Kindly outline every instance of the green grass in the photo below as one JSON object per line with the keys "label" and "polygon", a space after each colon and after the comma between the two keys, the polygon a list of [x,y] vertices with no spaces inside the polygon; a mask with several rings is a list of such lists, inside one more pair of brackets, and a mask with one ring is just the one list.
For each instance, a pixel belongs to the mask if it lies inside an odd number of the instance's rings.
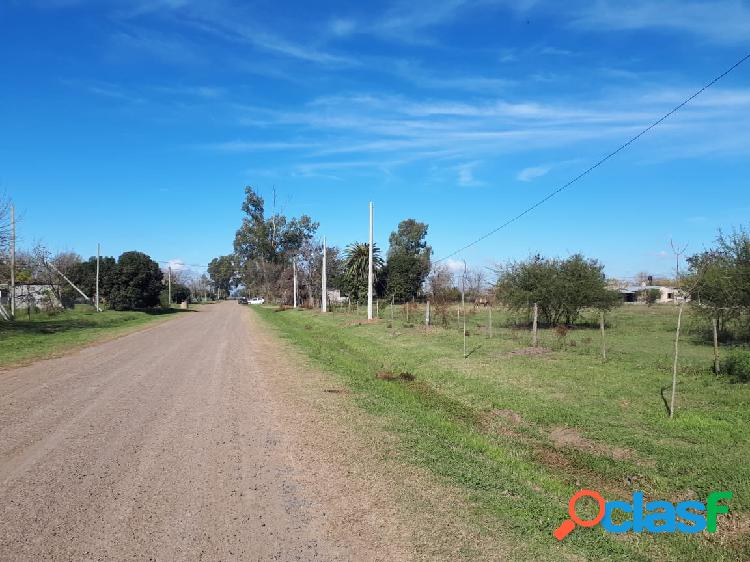
{"label": "green grass", "polygon": [[121,312],[108,310],[98,313],[90,306],[82,305],[73,310],[66,310],[50,316],[45,313],[32,314],[30,320],[24,310],[19,310],[15,322],[0,322],[0,367],[8,367],[27,363],[31,361],[55,356],[105,338],[116,336],[179,313],[180,309],[155,309],[151,311],[125,311]]}
{"label": "green grass", "polygon": [[[279,313],[268,307],[254,310],[352,390],[358,405],[381,420],[383,430],[397,435],[399,456],[462,490],[474,509],[466,517],[495,520],[519,558],[533,559],[648,560],[750,560],[750,540],[747,534],[750,506],[750,385],[731,384],[711,374],[712,349],[692,334],[701,324],[688,313],[680,354],[676,418],[669,420],[661,391],[670,385],[676,308],[669,306],[628,306],[613,312],[607,320],[608,362],[600,359],[601,339],[593,316],[589,328],[576,328],[560,339],[553,330],[541,330],[540,345],[550,350],[540,356],[508,355],[530,344],[529,330],[510,328],[505,313],[493,311],[493,338],[488,338],[488,310],[479,310],[468,318],[468,359],[463,358],[463,338],[453,310],[448,328],[406,324],[402,308],[397,308],[391,326],[390,311],[381,307],[379,323],[361,323],[362,315],[287,310]],[[628,499],[634,490],[643,490],[649,499],[705,501],[709,491],[732,490],[731,517],[721,516],[719,534],[609,535],[599,528],[578,529],[560,544],[550,534],[565,516],[568,497],[581,488],[598,489],[606,499]],[[383,381],[374,376],[379,371],[415,374],[415,381]],[[568,443],[553,438],[565,428],[576,442]],[[411,321],[423,321],[423,311],[412,313]]]}

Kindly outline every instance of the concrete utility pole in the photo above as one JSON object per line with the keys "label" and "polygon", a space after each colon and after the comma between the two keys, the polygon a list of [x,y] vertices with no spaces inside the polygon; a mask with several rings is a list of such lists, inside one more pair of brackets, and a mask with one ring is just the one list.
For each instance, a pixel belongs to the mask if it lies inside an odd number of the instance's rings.
{"label": "concrete utility pole", "polygon": [[102,312],[99,305],[100,300],[99,299],[99,287],[100,265],[100,245],[101,244],[97,243],[97,248],[96,271],[96,286],[95,303],[95,307],[98,312]]}
{"label": "concrete utility pole", "polygon": [[15,219],[14,205],[11,205],[10,211],[11,213],[11,234],[10,257],[11,262],[10,277],[10,306],[11,310],[10,314],[11,318],[15,318],[15,246],[16,242]]}
{"label": "concrete utility pole", "polygon": [[56,272],[59,275],[72,287],[80,294],[89,302],[93,304],[93,300],[89,297],[77,286],[66,276],[51,262],[46,262],[45,265]]}
{"label": "concrete utility pole", "polygon": [[171,290],[171,266],[169,266],[168,269],[168,305],[172,306],[171,305],[172,303]]}
{"label": "concrete utility pole", "polygon": [[368,280],[368,320],[373,320],[373,203],[369,202],[369,257]]}
{"label": "concrete utility pole", "polygon": [[298,285],[297,276],[296,259],[293,259],[293,308],[297,309],[297,297]]}
{"label": "concrete utility pole", "polygon": [[322,284],[321,307],[321,312],[327,312],[327,258],[326,239],[324,236],[323,241],[323,249],[322,272]]}
{"label": "concrete utility pole", "polygon": [[463,315],[463,337],[464,359],[468,358],[467,354],[466,325],[465,296],[465,284],[467,267],[464,259],[464,273],[462,277],[461,298],[461,311]]}

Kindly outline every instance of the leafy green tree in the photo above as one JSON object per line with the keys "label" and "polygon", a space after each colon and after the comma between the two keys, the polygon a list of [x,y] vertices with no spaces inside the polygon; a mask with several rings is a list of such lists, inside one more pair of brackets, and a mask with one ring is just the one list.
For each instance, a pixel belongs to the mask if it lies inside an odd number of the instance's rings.
{"label": "leafy green tree", "polygon": [[245,187],[245,199],[241,207],[245,215],[235,237],[234,246],[237,268],[242,282],[250,293],[262,293],[268,297],[283,292],[278,282],[287,278],[292,258],[297,258],[310,243],[319,225],[306,215],[289,219],[280,213],[266,218],[263,198],[250,186]]}
{"label": "leafy green tree", "polygon": [[[189,301],[191,297],[191,292],[190,288],[183,284],[179,283],[172,283],[171,292],[172,303],[181,303],[185,301]],[[162,290],[160,294],[160,302],[162,306],[169,306],[169,289],[165,287]]]}
{"label": "leafy green tree", "polygon": [[158,264],[147,255],[138,251],[124,252],[118,259],[110,295],[111,307],[117,310],[137,309],[158,306],[160,293],[162,289],[163,276]]}
{"label": "leafy green tree", "polygon": [[[720,233],[716,241],[716,247],[692,256],[688,258],[689,275],[684,284],[689,290],[689,295],[701,313],[717,321],[717,328],[720,333],[727,333],[729,323],[747,321],[750,310],[750,237],[745,230],[740,229],[728,235]],[[746,336],[750,331],[745,324],[744,330]]]}
{"label": "leafy green tree", "polygon": [[651,306],[657,302],[661,297],[661,293],[660,289],[656,288],[651,288],[640,291],[641,296],[648,306]]}
{"label": "leafy green tree", "polygon": [[620,303],[618,292],[607,290],[602,265],[596,260],[583,258],[579,253],[563,260],[544,258],[538,255],[524,261],[511,263],[501,270],[496,287],[496,293],[499,299],[511,308],[517,310],[530,310],[534,303],[538,304],[542,321],[550,325],[573,324],[583,309],[588,307],[607,310]]}
{"label": "leafy green tree", "polygon": [[407,219],[400,222],[396,231],[392,232],[389,238],[389,248],[386,267],[387,277],[387,291],[398,301],[410,300],[418,295],[430,270],[431,247],[427,245],[426,240],[428,225],[412,219]]}
{"label": "leafy green tree", "polygon": [[[369,243],[354,243],[349,245],[346,250],[346,256],[344,264],[344,276],[343,276],[345,287],[350,298],[356,302],[360,302],[367,297],[368,289],[369,259]],[[380,270],[383,266],[383,262],[377,245],[373,244],[373,266],[374,284],[376,283]]]}
{"label": "leafy green tree", "polygon": [[229,295],[231,288],[235,284],[236,276],[235,260],[233,255],[225,255],[213,259],[209,262],[207,270],[209,276],[215,288],[222,291],[225,296]]}
{"label": "leafy green tree", "polygon": [[[96,292],[96,257],[91,257],[86,261],[80,262],[73,265],[66,274],[72,282],[76,284],[85,294],[94,299]],[[99,292],[101,301],[106,304],[110,302],[112,290],[117,274],[117,263],[114,257],[101,256],[99,266],[100,270],[99,279]],[[75,300],[80,296],[73,288],[64,283],[63,294],[65,299]]]}

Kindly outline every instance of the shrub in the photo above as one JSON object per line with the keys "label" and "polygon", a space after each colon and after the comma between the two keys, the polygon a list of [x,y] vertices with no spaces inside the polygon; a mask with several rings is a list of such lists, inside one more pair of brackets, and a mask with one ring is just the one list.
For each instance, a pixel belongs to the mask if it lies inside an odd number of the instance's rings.
{"label": "shrub", "polygon": [[745,383],[750,382],[750,350],[735,350],[730,352],[721,365],[722,372],[729,376],[733,382]]}

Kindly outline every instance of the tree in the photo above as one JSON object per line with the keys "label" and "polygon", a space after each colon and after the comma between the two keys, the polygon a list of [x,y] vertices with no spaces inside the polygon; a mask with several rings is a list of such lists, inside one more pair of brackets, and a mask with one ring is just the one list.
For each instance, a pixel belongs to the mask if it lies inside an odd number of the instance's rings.
{"label": "tree", "polygon": [[[171,297],[173,303],[181,303],[185,301],[189,301],[191,297],[191,291],[189,287],[183,284],[173,282],[171,288]],[[169,292],[168,288],[162,288],[160,295],[160,302],[162,306],[169,306]]]}
{"label": "tree", "polygon": [[230,291],[236,280],[236,275],[235,260],[233,255],[225,255],[213,259],[209,262],[207,270],[209,276],[216,290],[220,290],[225,296],[229,295]]}
{"label": "tree", "polygon": [[437,264],[433,266],[426,283],[427,287],[428,296],[434,311],[433,315],[441,318],[442,324],[447,325],[449,320],[448,316],[450,304],[460,299],[460,292],[455,285],[453,274],[448,266],[441,264]]}
{"label": "tree", "polygon": [[389,246],[386,269],[387,281],[387,290],[396,300],[405,301],[417,297],[430,270],[431,247],[427,245],[425,240],[427,233],[428,225],[412,219],[407,219],[400,222],[396,231],[392,232],[389,238]]}
{"label": "tree", "polygon": [[[369,243],[355,243],[349,245],[346,250],[346,258],[344,264],[344,285],[351,300],[358,302],[367,297],[368,291],[369,261]],[[383,262],[377,245],[373,244],[373,283],[375,284]]]}
{"label": "tree", "polygon": [[137,309],[158,306],[160,293],[163,285],[163,276],[158,264],[147,255],[138,251],[124,252],[118,259],[114,274],[110,296],[112,309],[120,310]]}
{"label": "tree", "polygon": [[[94,299],[96,292],[96,256],[90,258],[86,261],[82,261],[74,264],[65,272],[66,276],[88,296]],[[111,294],[117,273],[116,274],[117,263],[114,257],[101,256],[99,266],[100,271],[99,280],[99,290],[100,298],[107,304],[111,299]],[[63,291],[63,302],[68,302],[76,300],[81,297],[73,288],[66,284]]]}
{"label": "tree", "polygon": [[279,295],[282,288],[279,284],[280,279],[287,277],[287,270],[291,268],[291,259],[299,256],[305,246],[311,242],[318,227],[318,223],[314,222],[306,215],[290,219],[281,214],[276,214],[266,218],[263,198],[250,186],[245,187],[245,200],[242,205],[242,209],[245,214],[242,223],[235,236],[234,247],[237,267],[241,280],[250,292],[262,294],[269,298],[274,294]]}
{"label": "tree", "polygon": [[583,258],[579,253],[564,260],[544,258],[538,255],[524,261],[511,263],[501,270],[496,286],[496,293],[499,299],[511,308],[517,310],[529,310],[537,302],[542,319],[549,325],[573,324],[584,308],[591,307],[606,311],[620,302],[618,292],[607,290],[602,265],[596,260]]}
{"label": "tree", "polygon": [[[691,301],[696,302],[699,311],[716,323],[716,329],[719,334],[726,334],[730,323],[736,322],[741,323],[750,314],[750,235],[741,228],[728,235],[720,232],[717,238],[715,247],[687,258],[690,273],[685,281]],[[744,326],[746,336],[748,331],[748,326]]]}
{"label": "tree", "polygon": [[645,289],[639,292],[641,296],[648,306],[651,306],[657,302],[661,297],[661,293],[660,289],[656,288],[651,288],[649,289]]}

